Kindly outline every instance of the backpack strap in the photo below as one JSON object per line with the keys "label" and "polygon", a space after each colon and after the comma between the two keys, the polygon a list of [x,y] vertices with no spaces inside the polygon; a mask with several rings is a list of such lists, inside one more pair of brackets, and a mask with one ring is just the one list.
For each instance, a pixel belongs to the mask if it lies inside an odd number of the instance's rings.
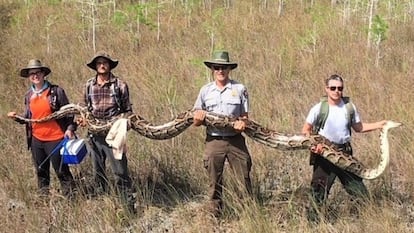
{"label": "backpack strap", "polygon": [[119,87],[119,80],[116,76],[116,80],[114,84],[112,85],[111,86],[112,93],[115,99],[115,101],[118,107],[118,111],[121,112],[122,112],[123,108],[122,110],[121,97],[121,91]]}
{"label": "backpack strap", "polygon": [[327,101],[327,97],[326,96],[322,96],[320,100],[321,105],[319,113],[317,117],[316,122],[313,128],[312,133],[313,134],[318,134],[319,131],[324,127],[326,120],[328,116],[329,110],[329,105]]}
{"label": "backpack strap", "polygon": [[92,78],[87,81],[86,90],[87,106],[89,112],[91,112],[93,110],[92,103],[91,95],[92,89],[92,85],[94,78]]}
{"label": "backpack strap", "polygon": [[[316,122],[313,128],[312,132],[313,134],[317,134],[324,126],[326,122],[327,116],[328,118],[329,109],[329,105],[326,96],[322,96],[320,102],[321,104],[320,111],[317,117]],[[344,101],[347,112],[348,124],[348,128],[351,134],[351,132],[352,123],[355,113],[355,111],[351,102],[350,101],[350,97],[342,97],[343,101]]]}
{"label": "backpack strap", "polygon": [[[121,112],[122,108],[121,97],[121,91],[119,87],[119,79],[116,77],[115,76],[116,81],[112,84],[111,85],[111,93],[114,97],[119,111]],[[88,111],[93,111],[91,94],[92,92],[93,80],[96,78],[94,77],[90,79],[87,82],[86,88],[87,102]]]}
{"label": "backpack strap", "polygon": [[58,85],[50,84],[50,90],[48,94],[49,103],[53,113],[54,112],[58,110],[59,110],[60,106],[58,105],[60,105],[58,101],[58,96],[57,91]]}
{"label": "backpack strap", "polygon": [[352,130],[351,129],[353,121],[355,114],[355,110],[351,102],[349,97],[343,97],[343,101],[344,101],[347,112],[348,122],[348,128],[351,135]]}

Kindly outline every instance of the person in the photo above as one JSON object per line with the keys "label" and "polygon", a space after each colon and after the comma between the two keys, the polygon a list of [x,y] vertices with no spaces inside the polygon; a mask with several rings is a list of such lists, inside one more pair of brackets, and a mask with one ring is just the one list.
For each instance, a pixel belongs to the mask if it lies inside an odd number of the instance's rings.
{"label": "person", "polygon": [[201,88],[194,106],[194,125],[198,126],[202,125],[207,112],[211,112],[240,118],[234,124],[234,128],[219,129],[207,126],[206,133],[204,159],[204,166],[207,171],[210,181],[208,211],[218,218],[222,214],[223,204],[222,194],[223,188],[223,172],[226,158],[240,186],[244,188],[243,193],[252,194],[250,175],[252,164],[252,160],[246,145],[245,140],[241,133],[246,127],[245,119],[248,119],[249,101],[247,89],[244,85],[230,78],[230,72],[239,65],[234,62],[230,62],[228,51],[214,51],[212,60],[204,61],[204,64],[211,70],[214,80]]}
{"label": "person", "polygon": [[[17,113],[13,111],[6,115],[21,124],[26,124],[26,131],[28,147],[31,151],[38,182],[38,192],[41,197],[46,197],[49,195],[50,179],[50,162],[56,173],[61,185],[62,193],[67,197],[73,197],[75,186],[74,180],[68,165],[62,163],[62,157],[59,152],[58,148],[64,138],[74,138],[76,127],[73,116],[67,116],[57,120],[53,120],[42,123],[28,123],[17,118]],[[46,76],[52,72],[49,67],[42,65],[41,60],[33,59],[28,62],[28,66],[20,70],[20,76],[29,79],[31,83],[30,88],[25,95],[25,111],[22,117],[33,119],[39,119],[45,117],[58,110],[64,105],[69,103],[67,96],[62,88],[47,81]]]}
{"label": "person", "polygon": [[[99,51],[95,55],[87,65],[91,69],[96,71],[96,75],[87,81],[84,91],[84,101],[93,117],[99,120],[104,121],[113,119],[122,114],[132,114],[132,108],[130,102],[128,84],[113,74],[112,70],[117,67],[119,61],[110,57],[108,53],[104,51]],[[132,181],[129,174],[127,157],[125,149],[121,151],[120,155],[115,158],[113,148],[107,142],[106,137],[109,131],[107,132],[93,133],[89,132],[92,162],[94,170],[95,190],[97,194],[109,193],[109,185],[107,177],[105,173],[106,167],[106,160],[108,160],[115,178],[116,188],[117,193],[120,195],[122,202],[130,213],[135,214],[135,203],[134,192],[132,186]]]}
{"label": "person", "polygon": [[[385,120],[372,123],[363,123],[357,110],[352,102],[347,103],[348,98],[343,96],[344,86],[344,82],[341,76],[334,74],[325,80],[326,101],[329,108],[325,122],[323,126],[317,125],[318,119],[323,103],[323,101],[313,106],[307,116],[302,129],[303,135],[318,134],[324,136],[334,144],[338,150],[342,151],[350,156],[354,155],[353,154],[351,143],[351,127],[355,132],[362,133],[367,132],[382,128],[386,121]],[[313,165],[313,172],[311,182],[312,203],[308,213],[309,220],[314,221],[319,221],[318,210],[326,201],[331,188],[337,176],[346,191],[355,198],[358,203],[369,198],[369,193],[361,178],[350,172],[340,169],[318,154],[324,153],[320,144],[311,148],[311,165]],[[351,106],[352,113],[347,109],[347,105]],[[347,118],[352,115],[351,119]]]}

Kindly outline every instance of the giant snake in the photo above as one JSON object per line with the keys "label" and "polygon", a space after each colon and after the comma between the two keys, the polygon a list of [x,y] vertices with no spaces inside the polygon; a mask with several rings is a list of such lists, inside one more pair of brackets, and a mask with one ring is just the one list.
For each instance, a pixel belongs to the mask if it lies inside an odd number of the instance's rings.
{"label": "giant snake", "polygon": [[[354,157],[341,151],[332,143],[327,139],[320,135],[302,136],[304,135],[292,135],[282,134],[262,126],[253,120],[247,119],[244,134],[256,141],[272,148],[283,150],[309,149],[312,145],[323,144],[323,153],[320,155],[335,165],[364,179],[374,179],[380,176],[389,164],[389,144],[387,136],[389,129],[401,126],[401,123],[388,120],[383,127],[380,134],[380,147],[381,151],[380,162],[376,168],[368,168]],[[193,111],[189,110],[179,114],[173,119],[165,124],[157,125],[153,125],[138,114],[121,115],[109,121],[101,121],[93,117],[87,110],[87,108],[76,104],[68,104],[46,117],[39,119],[29,119],[18,116],[15,117],[21,121],[39,123],[61,118],[70,115],[80,115],[86,122],[88,130],[93,133],[100,133],[109,131],[113,123],[118,119],[127,117],[130,128],[145,137],[156,140],[161,140],[170,139],[184,132],[193,122]],[[233,127],[234,122],[239,118],[207,112],[203,125],[219,128]]]}

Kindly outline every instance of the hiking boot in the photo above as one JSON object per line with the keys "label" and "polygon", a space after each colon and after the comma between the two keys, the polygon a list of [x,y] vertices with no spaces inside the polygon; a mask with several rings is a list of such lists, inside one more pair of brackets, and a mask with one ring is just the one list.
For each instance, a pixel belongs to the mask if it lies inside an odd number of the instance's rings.
{"label": "hiking boot", "polygon": [[136,204],[136,193],[125,193],[121,194],[121,200],[124,204],[125,208],[129,215],[136,215],[138,212]]}
{"label": "hiking boot", "polygon": [[222,215],[222,205],[220,201],[209,201],[209,202],[205,204],[205,208],[207,212],[216,218],[220,218]]}
{"label": "hiking boot", "polygon": [[40,205],[44,204],[49,202],[49,188],[47,187],[43,187],[39,189],[38,188],[36,195],[35,204]]}
{"label": "hiking boot", "polygon": [[70,201],[74,201],[77,197],[79,194],[78,190],[76,189],[72,189],[68,191],[63,193],[64,197],[68,200]]}
{"label": "hiking boot", "polygon": [[44,199],[44,198],[48,198],[49,196],[49,187],[41,187],[43,188],[39,188],[37,192],[38,197]]}
{"label": "hiking boot", "polygon": [[132,203],[127,203],[126,206],[126,211],[128,215],[133,216],[137,215],[138,212],[136,207],[135,204],[136,203],[134,203],[130,202]]}
{"label": "hiking boot", "polygon": [[311,207],[308,207],[307,212],[307,219],[310,224],[318,224],[320,221],[321,220],[318,212],[315,208]]}

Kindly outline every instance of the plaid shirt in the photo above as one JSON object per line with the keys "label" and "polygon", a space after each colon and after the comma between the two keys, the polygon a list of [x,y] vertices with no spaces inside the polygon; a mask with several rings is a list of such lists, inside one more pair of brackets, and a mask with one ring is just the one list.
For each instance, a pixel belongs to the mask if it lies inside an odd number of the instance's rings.
{"label": "plaid shirt", "polygon": [[[103,85],[98,85],[97,81],[97,77],[94,77],[89,80],[88,81],[84,90],[84,100],[86,105],[89,106],[89,110],[95,118],[103,120],[108,120],[117,115],[124,113],[132,112],[132,109],[129,98],[129,90],[127,84],[111,73],[108,81]],[[116,87],[120,88],[119,89],[119,94],[116,93]],[[117,99],[118,98],[120,107],[118,106]]]}

